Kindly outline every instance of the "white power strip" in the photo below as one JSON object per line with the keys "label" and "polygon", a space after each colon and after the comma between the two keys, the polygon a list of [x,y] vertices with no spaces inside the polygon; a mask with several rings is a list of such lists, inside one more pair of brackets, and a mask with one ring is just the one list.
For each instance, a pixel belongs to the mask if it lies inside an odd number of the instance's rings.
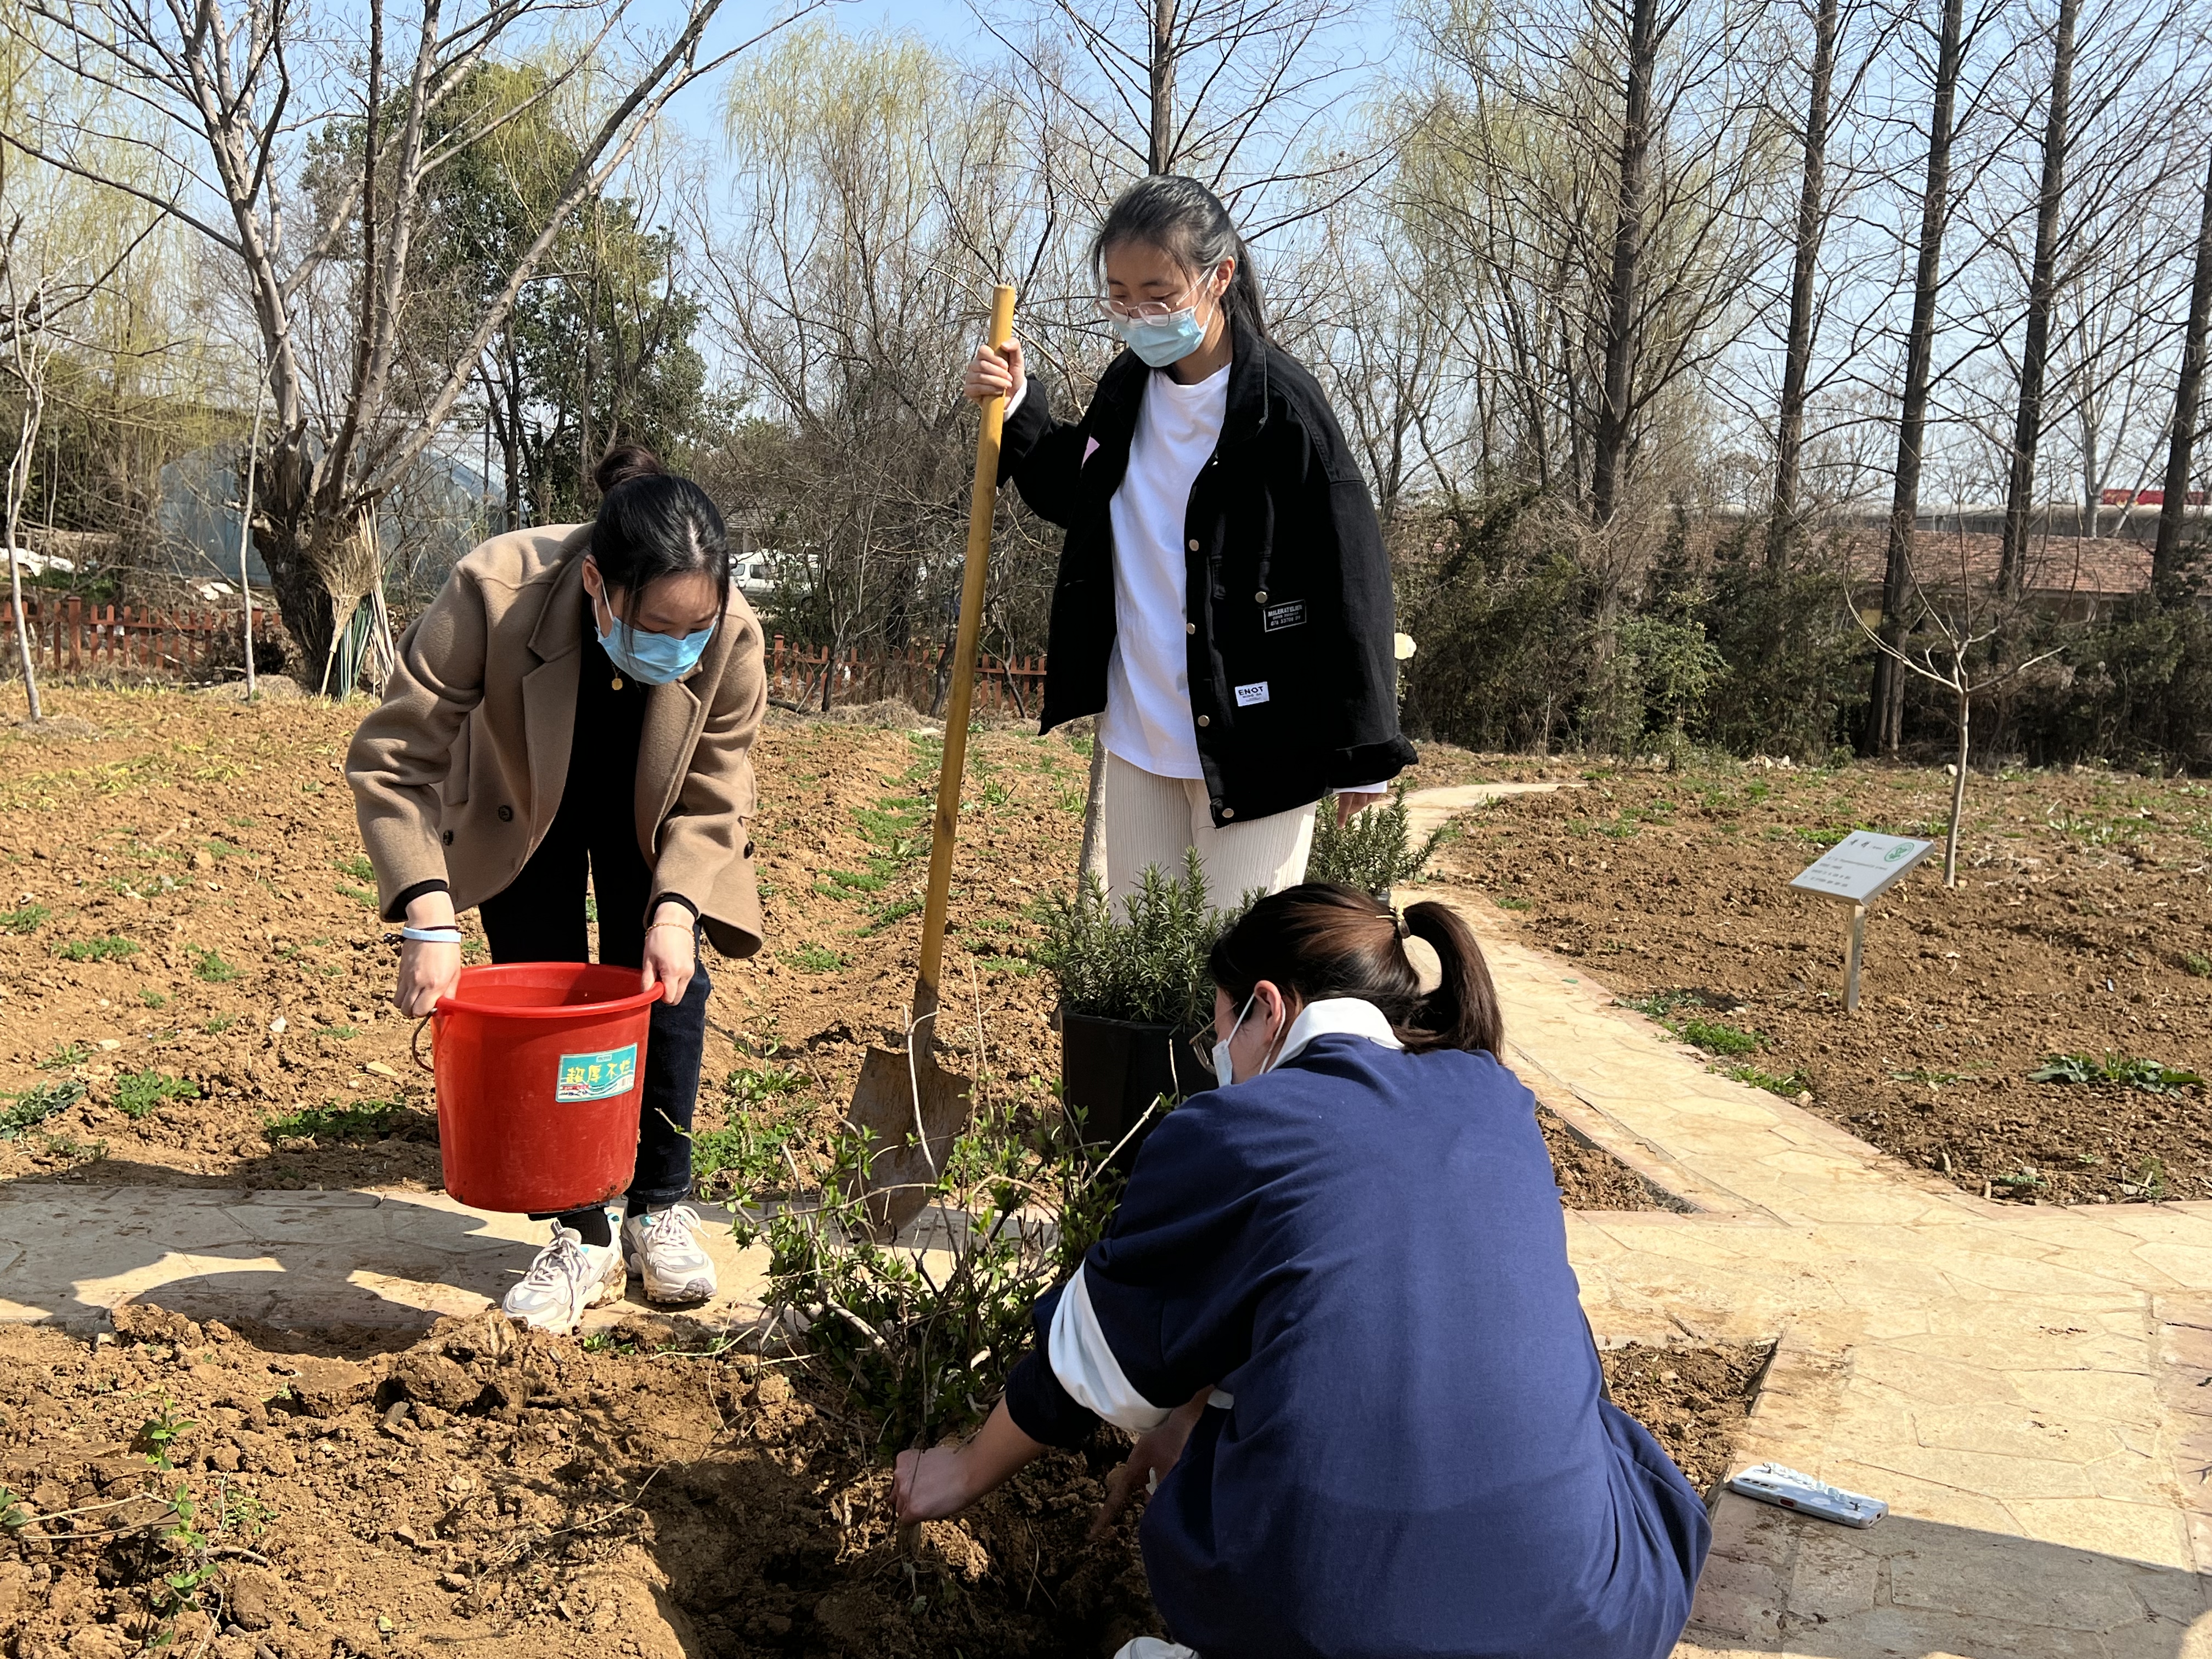
{"label": "white power strip", "polygon": [[1887,1503],[1822,1483],[1802,1473],[1770,1462],[1752,1468],[1729,1479],[1728,1489],[1747,1498],[1852,1527],[1869,1528],[1889,1511]]}

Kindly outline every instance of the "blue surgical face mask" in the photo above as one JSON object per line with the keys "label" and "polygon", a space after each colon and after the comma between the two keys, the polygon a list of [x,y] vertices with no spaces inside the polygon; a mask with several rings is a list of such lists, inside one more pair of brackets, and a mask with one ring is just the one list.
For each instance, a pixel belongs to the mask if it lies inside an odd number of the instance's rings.
{"label": "blue surgical face mask", "polygon": [[618,670],[641,683],[657,685],[670,683],[690,671],[697,664],[714,631],[712,627],[681,637],[635,629],[618,623],[611,632],[598,626],[599,601],[592,607],[594,627],[600,645]]}
{"label": "blue surgical face mask", "polygon": [[1197,319],[1195,304],[1162,319],[1130,319],[1109,315],[1109,323],[1127,347],[1144,362],[1154,369],[1164,369],[1194,353],[1203,342],[1206,330]]}

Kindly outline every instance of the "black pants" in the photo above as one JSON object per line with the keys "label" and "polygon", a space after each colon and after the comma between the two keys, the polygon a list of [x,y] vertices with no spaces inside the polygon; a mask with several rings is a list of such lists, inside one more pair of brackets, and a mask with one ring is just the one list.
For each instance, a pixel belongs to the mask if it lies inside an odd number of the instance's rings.
{"label": "black pants", "polygon": [[[625,812],[594,817],[565,800],[546,838],[508,888],[481,904],[479,910],[494,962],[589,962],[585,878],[588,869],[599,929],[600,963],[641,967],[652,873],[641,854]],[[627,1206],[631,1215],[684,1200],[691,1190],[691,1130],[699,1087],[710,982],[702,959],[681,1004],[653,1004],[640,1102],[638,1158]]]}

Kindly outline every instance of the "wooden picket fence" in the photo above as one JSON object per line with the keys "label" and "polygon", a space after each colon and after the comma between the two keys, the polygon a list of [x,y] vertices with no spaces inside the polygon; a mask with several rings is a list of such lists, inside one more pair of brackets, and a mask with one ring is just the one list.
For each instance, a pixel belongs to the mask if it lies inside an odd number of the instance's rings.
{"label": "wooden picket fence", "polygon": [[[157,611],[148,606],[95,605],[73,596],[65,599],[25,603],[34,667],[58,674],[108,671],[185,673],[208,664],[218,639],[238,635],[240,617],[237,609]],[[20,672],[13,602],[0,597],[0,673]],[[257,605],[254,619],[257,641],[276,641],[276,617]]]}
{"label": "wooden picket fence", "polygon": [[[849,647],[832,665],[828,647],[798,647],[777,635],[768,653],[769,696],[776,702],[810,709],[822,708],[824,676],[830,677],[830,706],[864,704],[896,697],[926,713],[936,706],[942,648],[868,654]],[[1036,717],[1047,672],[1044,655],[1004,659],[984,656],[979,661],[974,704],[977,711]]]}

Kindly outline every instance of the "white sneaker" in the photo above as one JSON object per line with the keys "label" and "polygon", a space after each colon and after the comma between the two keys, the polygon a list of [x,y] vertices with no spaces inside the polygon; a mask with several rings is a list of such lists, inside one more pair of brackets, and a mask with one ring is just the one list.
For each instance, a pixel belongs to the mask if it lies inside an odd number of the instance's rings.
{"label": "white sneaker", "polygon": [[1140,1637],[1124,1645],[1115,1656],[1115,1659],[1200,1659],[1194,1650],[1184,1645],[1148,1637]]}
{"label": "white sneaker", "polygon": [[701,1220],[690,1206],[678,1204],[659,1212],[626,1218],[622,1226],[621,1243],[628,1267],[641,1276],[647,1300],[659,1304],[691,1302],[712,1297],[717,1286],[714,1263],[691,1234]]}
{"label": "white sneaker", "polygon": [[506,1314],[538,1328],[564,1334],[576,1329],[586,1308],[621,1297],[626,1283],[624,1259],[617,1245],[594,1246],[584,1243],[580,1233],[555,1221],[551,1243],[540,1252],[527,1272],[505,1295],[503,1304]]}

